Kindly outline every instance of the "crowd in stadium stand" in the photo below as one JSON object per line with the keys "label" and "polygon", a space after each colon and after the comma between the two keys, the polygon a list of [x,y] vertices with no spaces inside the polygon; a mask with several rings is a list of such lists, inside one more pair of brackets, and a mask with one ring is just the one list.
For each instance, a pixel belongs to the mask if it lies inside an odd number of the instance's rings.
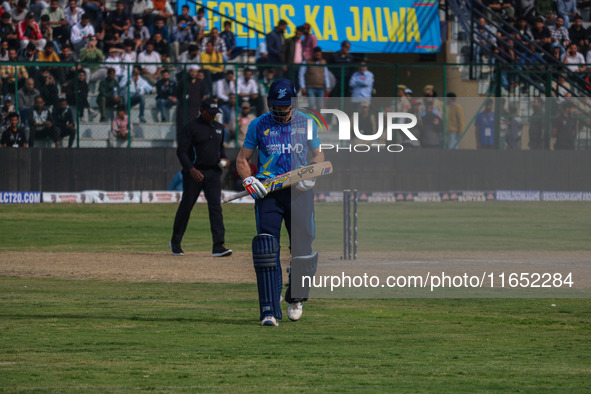
{"label": "crowd in stadium stand", "polygon": [[[483,57],[485,52],[496,53],[495,57],[505,63],[522,63],[524,68],[536,68],[531,64],[567,65],[568,70],[575,72],[586,71],[586,64],[591,63],[591,53],[589,43],[591,35],[591,28],[585,28],[582,13],[588,17],[591,0],[480,0],[486,8],[485,16],[478,17],[473,39],[481,45],[475,45],[472,61],[479,63],[486,61]],[[516,84],[516,79],[504,82],[505,87]],[[499,30],[489,24],[502,26]]]}
{"label": "crowd in stadium stand", "polygon": [[[245,49],[236,45],[233,22],[225,19],[222,31],[208,25],[204,9],[199,9],[196,16],[189,15],[189,6],[183,6],[181,15],[175,15],[168,0],[143,0],[110,2],[102,0],[5,0],[0,8],[0,60],[14,62],[89,63],[77,68],[0,65],[0,78],[3,103],[13,103],[17,99],[19,119],[32,136],[50,138],[58,147],[61,139],[70,135],[61,135],[51,114],[63,105],[57,101],[61,96],[81,120],[113,124],[119,108],[139,106],[139,117],[131,121],[145,122],[146,94],[152,94],[160,122],[174,121],[168,111],[190,100],[189,109],[177,109],[177,125],[186,122],[205,95],[216,97],[223,111],[223,122],[232,136],[235,131],[235,114],[249,110],[248,114],[257,116],[266,110],[266,93],[273,79],[285,77],[295,81],[299,89],[312,100],[311,106],[319,107],[332,85],[333,95],[340,96],[340,84],[335,84],[335,79],[347,78],[346,90],[371,97],[373,87],[373,74],[364,67],[356,73],[351,70],[341,77],[340,70],[330,73],[324,68],[308,66],[327,63],[308,24],[297,27],[295,36],[285,37],[287,23],[281,20],[259,45],[252,69],[227,67],[228,62],[244,62]],[[349,42],[343,42],[340,50],[327,58],[331,64],[346,65],[355,63]],[[40,119],[35,109],[36,97],[42,97],[46,109],[43,132],[33,133],[34,126],[29,123],[31,115]],[[2,124],[8,125],[8,113],[4,113]],[[96,96],[96,105],[90,106],[90,96]],[[34,139],[30,138],[29,146],[34,146]],[[174,68],[166,63],[178,63]],[[242,111],[234,111],[237,105]],[[287,66],[266,66],[292,64]]]}

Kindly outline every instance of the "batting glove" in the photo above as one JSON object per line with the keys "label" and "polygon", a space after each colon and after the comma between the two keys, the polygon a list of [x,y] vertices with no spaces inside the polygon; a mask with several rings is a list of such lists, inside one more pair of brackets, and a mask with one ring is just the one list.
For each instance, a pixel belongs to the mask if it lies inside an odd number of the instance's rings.
{"label": "batting glove", "polygon": [[264,185],[256,178],[253,175],[244,179],[242,185],[250,194],[254,199],[258,199],[263,198],[268,194],[268,192]]}
{"label": "batting glove", "polygon": [[303,192],[307,191],[311,189],[315,186],[316,180],[317,179],[309,179],[307,180],[303,180],[299,181],[296,185],[296,190]]}

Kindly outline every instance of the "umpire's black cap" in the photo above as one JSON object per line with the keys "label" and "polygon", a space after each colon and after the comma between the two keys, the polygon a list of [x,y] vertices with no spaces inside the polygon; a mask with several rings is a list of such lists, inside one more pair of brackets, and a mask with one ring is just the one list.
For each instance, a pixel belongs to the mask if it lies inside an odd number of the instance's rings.
{"label": "umpire's black cap", "polygon": [[201,109],[203,109],[210,113],[215,115],[216,114],[221,113],[221,111],[218,106],[218,103],[212,98],[207,98],[207,99],[203,101],[201,105]]}

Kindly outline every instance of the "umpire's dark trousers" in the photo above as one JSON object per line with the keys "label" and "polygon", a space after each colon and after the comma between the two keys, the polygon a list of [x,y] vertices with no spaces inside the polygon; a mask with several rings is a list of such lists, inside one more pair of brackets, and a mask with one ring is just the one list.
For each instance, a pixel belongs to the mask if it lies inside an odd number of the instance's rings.
{"label": "umpire's dark trousers", "polygon": [[183,194],[175,218],[173,229],[173,235],[171,241],[174,243],[180,244],[187,227],[192,209],[200,193],[203,189],[208,205],[209,217],[213,243],[213,249],[214,253],[224,246],[225,238],[225,232],[221,204],[221,179],[222,169],[216,168],[199,171],[204,175],[204,179],[200,182],[195,181],[188,172],[183,171]]}

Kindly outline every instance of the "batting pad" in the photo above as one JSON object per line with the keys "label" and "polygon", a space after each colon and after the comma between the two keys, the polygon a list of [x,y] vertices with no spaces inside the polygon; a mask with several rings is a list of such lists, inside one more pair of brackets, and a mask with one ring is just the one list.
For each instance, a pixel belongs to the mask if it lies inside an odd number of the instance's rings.
{"label": "batting pad", "polygon": [[281,282],[281,274],[279,254],[280,247],[278,241],[273,235],[267,234],[261,234],[254,237],[252,242],[253,262],[257,279],[257,284],[259,297],[260,315],[261,320],[267,315],[272,315],[279,319],[283,318],[280,306]]}

